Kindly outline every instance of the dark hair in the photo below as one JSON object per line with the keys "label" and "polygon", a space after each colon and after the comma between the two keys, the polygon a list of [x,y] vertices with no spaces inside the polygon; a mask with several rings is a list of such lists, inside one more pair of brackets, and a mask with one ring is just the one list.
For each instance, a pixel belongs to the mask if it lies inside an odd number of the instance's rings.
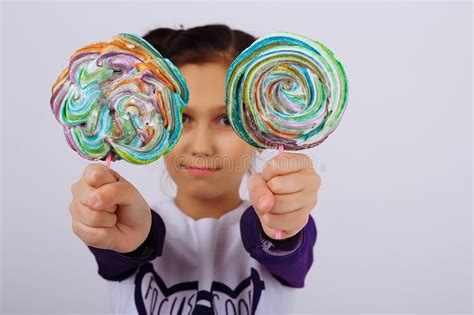
{"label": "dark hair", "polygon": [[191,63],[196,64],[219,61],[230,64],[239,54],[253,43],[257,38],[243,31],[231,29],[229,26],[221,24],[211,24],[187,29],[180,29],[176,30],[168,28],[157,28],[146,33],[143,37],[146,40],[160,52],[164,57],[169,59],[177,66]]}

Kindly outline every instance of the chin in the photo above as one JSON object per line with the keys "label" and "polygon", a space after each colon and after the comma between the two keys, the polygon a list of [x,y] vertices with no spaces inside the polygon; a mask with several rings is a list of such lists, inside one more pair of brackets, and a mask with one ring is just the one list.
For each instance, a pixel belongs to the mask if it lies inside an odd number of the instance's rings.
{"label": "chin", "polygon": [[194,197],[202,199],[214,198],[217,196],[221,195],[221,193],[216,186],[217,185],[211,185],[208,183],[196,183],[196,184],[189,188],[186,192],[188,194]]}

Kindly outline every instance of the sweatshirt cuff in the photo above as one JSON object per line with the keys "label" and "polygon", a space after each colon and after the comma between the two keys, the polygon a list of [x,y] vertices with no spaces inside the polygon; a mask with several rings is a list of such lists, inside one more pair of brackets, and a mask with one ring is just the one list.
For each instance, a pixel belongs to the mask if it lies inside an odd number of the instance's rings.
{"label": "sweatshirt cuff", "polygon": [[118,256],[119,255],[131,258],[140,259],[145,259],[149,257],[153,253],[154,249],[157,239],[155,230],[151,224],[150,229],[150,230],[146,239],[138,248],[133,251],[125,253],[118,253]]}
{"label": "sweatshirt cuff", "polygon": [[153,209],[150,209],[152,216],[152,223],[150,231],[146,241],[138,248],[135,251],[127,253],[119,253],[115,251],[88,246],[89,250],[93,253],[98,264],[98,272],[104,279],[116,281],[121,280],[126,278],[135,272],[136,268],[144,263],[154,259],[162,254],[166,232],[164,221],[162,219]]}
{"label": "sweatshirt cuff", "polygon": [[133,259],[140,261],[146,261],[151,260],[161,255],[162,250],[164,241],[164,237],[166,232],[164,223],[161,217],[151,208],[152,220],[150,230],[146,239],[138,248],[133,251],[125,253],[116,253],[120,256]]}
{"label": "sweatshirt cuff", "polygon": [[303,229],[293,236],[286,239],[280,240],[274,239],[266,235],[261,224],[260,220],[254,210],[254,215],[256,222],[258,234],[258,238],[264,249],[268,254],[276,256],[286,255],[292,253],[300,248],[303,241],[304,236]]}
{"label": "sweatshirt cuff", "polygon": [[[313,248],[315,244],[317,236],[316,226],[313,217],[309,215],[308,221],[304,228],[297,234],[289,239],[281,240],[268,240],[263,237],[258,217],[253,207],[249,207],[242,215],[240,222],[240,229],[243,244],[250,256],[266,267],[269,272],[283,285],[298,288],[304,287],[305,278],[313,262]],[[289,243],[283,245],[286,241]]]}
{"label": "sweatshirt cuff", "polygon": [[259,251],[272,256],[283,256],[288,255],[300,249],[304,240],[304,231],[307,225],[295,235],[289,238],[281,240],[274,239],[266,235],[259,219],[253,207],[249,207],[242,216],[241,221],[241,232],[243,241],[247,246],[260,249]]}

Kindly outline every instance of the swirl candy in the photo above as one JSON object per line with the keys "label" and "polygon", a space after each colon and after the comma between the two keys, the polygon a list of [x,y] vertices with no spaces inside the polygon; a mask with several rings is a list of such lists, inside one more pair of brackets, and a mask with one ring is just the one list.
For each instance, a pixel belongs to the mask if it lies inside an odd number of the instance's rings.
{"label": "swirl candy", "polygon": [[348,89],[345,72],[341,64],[327,47],[317,41],[291,33],[274,33],[260,38],[238,56],[230,66],[226,79],[226,108],[229,121],[238,135],[254,147],[263,148],[282,148],[289,150],[299,150],[315,147],[326,139],[338,125],[346,106]]}
{"label": "swirl candy", "polygon": [[58,121],[62,124],[68,144],[81,156],[90,160],[103,159],[112,152],[114,160],[123,159],[134,164],[148,164],[158,159],[161,155],[166,154],[174,147],[182,132],[182,114],[189,100],[189,92],[184,79],[172,62],[165,58],[146,41],[134,35],[123,33],[113,37],[110,41],[93,44],[81,48],[71,56],[68,67],[61,73],[52,88],[51,109]]}

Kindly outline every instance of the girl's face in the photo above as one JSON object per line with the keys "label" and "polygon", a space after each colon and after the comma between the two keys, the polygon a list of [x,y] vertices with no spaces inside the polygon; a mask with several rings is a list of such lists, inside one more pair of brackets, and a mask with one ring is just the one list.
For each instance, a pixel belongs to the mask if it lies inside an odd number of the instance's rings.
{"label": "girl's face", "polygon": [[186,81],[190,94],[189,102],[183,114],[183,131],[179,140],[165,160],[166,167],[171,177],[178,187],[178,194],[185,194],[195,198],[206,199],[238,195],[240,184],[243,176],[249,168],[255,149],[238,136],[227,121],[225,109],[225,80],[228,67],[223,63],[213,62],[199,65],[193,64],[186,64],[179,68]]}

